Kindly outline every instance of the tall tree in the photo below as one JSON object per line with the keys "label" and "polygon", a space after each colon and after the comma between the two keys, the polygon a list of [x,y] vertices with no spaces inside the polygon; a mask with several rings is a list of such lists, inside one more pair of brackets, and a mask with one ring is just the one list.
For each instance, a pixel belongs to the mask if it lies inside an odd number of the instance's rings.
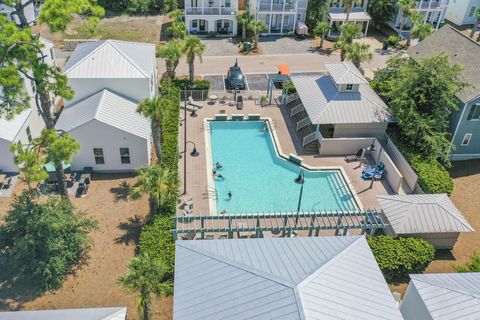
{"label": "tall tree", "polygon": [[361,62],[370,61],[372,61],[371,60],[373,56],[371,51],[370,50],[370,45],[362,43],[354,43],[347,46],[345,58],[348,60],[352,61],[352,62],[357,68],[361,68],[360,67]]}
{"label": "tall tree", "polygon": [[251,20],[248,25],[248,29],[253,32],[255,39],[255,44],[254,46],[255,50],[258,46],[259,38],[260,33],[268,30],[268,26],[265,23],[265,22],[258,20]]}
{"label": "tall tree", "polygon": [[435,30],[435,28],[431,25],[432,24],[419,22],[418,24],[415,24],[415,26],[412,30],[411,32],[413,37],[418,37],[420,42],[421,41],[424,40],[427,36],[431,35]]}
{"label": "tall tree", "polygon": [[346,15],[345,24],[349,22],[349,18],[352,11],[353,6],[361,3],[361,0],[344,0],[343,3],[343,5],[345,9]]}
{"label": "tall tree", "polygon": [[168,168],[164,168],[158,165],[145,168],[138,170],[139,176],[138,184],[132,187],[130,195],[134,200],[140,197],[145,193],[149,194],[150,198],[151,212],[156,213],[162,205],[166,204],[168,201],[177,196],[178,190],[178,179],[175,173],[170,171]]}
{"label": "tall tree", "polygon": [[321,21],[326,22],[326,16],[329,10],[330,6],[330,0],[309,0],[307,6],[305,21],[307,26],[308,26],[309,30],[314,30],[317,24]]}
{"label": "tall tree", "polygon": [[319,35],[321,39],[320,40],[319,48],[322,49],[323,47],[324,41],[326,34],[330,31],[331,27],[330,27],[329,23],[325,22],[319,22],[316,27],[315,26],[314,33],[315,35]]}
{"label": "tall tree", "polygon": [[349,45],[352,44],[353,40],[354,39],[358,37],[360,35],[361,27],[360,25],[353,23],[349,23],[347,24],[343,24],[341,27],[341,35],[334,45],[334,48],[342,50],[341,51],[341,61],[345,61],[346,50]]}
{"label": "tall tree", "polygon": [[167,268],[158,261],[152,259],[146,254],[141,254],[131,260],[128,266],[129,273],[119,278],[118,281],[128,293],[137,293],[137,303],[139,311],[143,312],[143,320],[149,320],[150,310],[152,302],[151,295],[154,294],[158,296],[169,296],[173,294],[173,285],[172,276],[167,270]]}
{"label": "tall tree", "polygon": [[398,34],[400,39],[402,39],[402,35],[401,34],[405,25],[409,19],[415,11],[414,11],[417,7],[417,1],[415,0],[398,0],[398,5],[401,11],[402,16],[401,16],[399,29]]}
{"label": "tall tree", "polygon": [[[476,17],[474,25],[471,31],[469,36],[473,39],[476,32],[480,24],[480,7],[477,7],[475,11],[474,12],[475,17]],[[480,32],[477,40],[478,42],[480,39]]]}
{"label": "tall tree", "polygon": [[175,71],[183,54],[182,49],[183,43],[178,40],[174,39],[174,40],[169,41],[164,45],[158,48],[157,53],[157,57],[163,58],[165,61],[167,76],[171,79],[175,79]]}
{"label": "tall tree", "polygon": [[238,24],[240,24],[242,27],[242,41],[245,41],[246,39],[246,34],[248,23],[250,22],[251,18],[250,14],[247,12],[243,12],[245,13],[239,14],[236,17]]}
{"label": "tall tree", "polygon": [[[0,14],[0,88],[3,93],[2,101],[0,105],[0,116],[11,118],[29,107],[30,98],[24,86],[26,80],[31,83],[35,90],[34,99],[37,110],[43,119],[47,129],[54,130],[56,110],[51,101],[56,97],[61,97],[67,100],[73,98],[74,93],[68,85],[67,79],[57,68],[46,63],[41,42],[23,22],[19,28]],[[89,0],[45,0],[38,20],[47,24],[52,31],[64,31],[72,20],[74,14],[78,14],[92,25],[104,14],[103,8],[96,6],[94,2]],[[58,166],[56,162],[56,172],[60,185],[60,192],[63,197],[67,197],[65,179],[62,166]],[[29,1],[20,6],[21,1],[3,0],[5,3],[14,4],[18,16],[25,16],[24,10]]]}
{"label": "tall tree", "polygon": [[187,34],[187,30],[186,25],[184,22],[180,21],[174,21],[170,27],[168,27],[167,31],[176,39],[183,39],[185,38]]}
{"label": "tall tree", "polygon": [[89,232],[97,228],[96,222],[86,217],[85,213],[74,209],[67,200],[51,197],[46,201],[40,200],[36,191],[24,191],[20,196],[16,196],[10,210],[0,225],[0,253],[7,264],[6,270],[10,270],[15,278],[21,280],[29,280],[39,284],[43,291],[55,289],[59,287],[76,264],[80,263],[82,259],[88,251],[92,243]]}
{"label": "tall tree", "polygon": [[186,36],[182,50],[182,51],[186,58],[186,60],[189,66],[189,77],[190,81],[194,81],[194,67],[195,57],[198,57],[199,61],[202,62],[203,54],[205,50],[205,44],[202,43],[198,37],[194,36]]}
{"label": "tall tree", "polygon": [[367,11],[371,17],[374,24],[377,28],[380,26],[385,24],[392,19],[395,11],[394,2],[390,0],[369,0],[367,7]]}
{"label": "tall tree", "polygon": [[138,105],[137,111],[146,117],[150,119],[152,135],[156,153],[157,161],[160,162],[161,158],[161,128],[160,128],[162,120],[163,114],[162,106],[163,107],[162,101],[166,98],[158,97],[159,96],[144,100]]}

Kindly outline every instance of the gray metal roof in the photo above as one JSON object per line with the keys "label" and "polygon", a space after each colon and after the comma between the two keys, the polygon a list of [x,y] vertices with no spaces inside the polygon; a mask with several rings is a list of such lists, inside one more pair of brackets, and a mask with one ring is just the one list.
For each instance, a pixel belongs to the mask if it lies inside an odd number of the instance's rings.
{"label": "gray metal roof", "polygon": [[368,82],[361,73],[354,65],[353,63],[349,61],[338,63],[329,63],[325,64],[325,66],[333,80],[337,84],[368,84]]}
{"label": "gray metal roof", "polygon": [[454,232],[470,232],[475,230],[472,227],[453,203],[446,194],[410,194],[408,195],[399,195],[377,196],[377,199],[394,232],[398,234],[421,233]]}
{"label": "gray metal roof", "polygon": [[401,315],[364,237],[360,236],[339,237],[267,238],[244,239],[176,241],[174,308],[174,319],[298,319],[402,319]]}
{"label": "gray metal roof", "polygon": [[418,274],[410,275],[411,280],[410,285],[414,285],[431,316],[433,320],[452,320],[456,319],[469,320],[476,320],[480,319],[480,273],[445,273],[441,274]]}
{"label": "gray metal roof", "polygon": [[343,123],[347,124],[358,123],[374,123],[389,122],[393,120],[386,105],[368,84],[359,84],[359,91],[338,91],[330,76],[324,75],[312,75],[308,76],[304,75],[293,75],[291,79],[310,119],[313,124],[336,124]]}
{"label": "gray metal roof", "polygon": [[127,315],[127,307],[109,307],[107,308],[93,308],[71,309],[47,310],[24,311],[0,312],[0,319],[5,320],[79,320],[125,320]]}
{"label": "gray metal roof", "polygon": [[129,133],[136,135],[145,139],[149,139],[151,134],[150,121],[136,111],[139,103],[107,89],[102,90],[79,101],[69,106],[64,108],[56,124],[56,128],[63,130],[68,132],[89,122],[94,119]]}
{"label": "gray metal roof", "polygon": [[413,59],[418,61],[421,58],[429,57],[443,53],[447,54],[451,63],[455,63],[463,65],[464,69],[461,74],[464,80],[469,85],[456,94],[462,102],[466,103],[480,96],[480,73],[479,69],[480,63],[480,43],[473,40],[451,26],[447,24],[419,43],[415,46],[410,48],[407,52]]}
{"label": "gray metal roof", "polygon": [[153,75],[156,69],[155,64],[155,47],[153,44],[129,42],[114,40],[105,40],[107,41],[90,42],[79,44],[67,62],[64,68],[64,73],[70,78],[148,78]]}

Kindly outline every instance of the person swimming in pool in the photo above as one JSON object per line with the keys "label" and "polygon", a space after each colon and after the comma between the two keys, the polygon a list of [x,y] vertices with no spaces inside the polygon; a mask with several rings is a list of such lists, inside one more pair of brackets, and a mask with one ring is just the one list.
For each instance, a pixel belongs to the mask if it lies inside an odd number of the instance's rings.
{"label": "person swimming in pool", "polygon": [[212,173],[214,178],[218,178],[222,180],[222,181],[225,180],[224,176],[220,174],[217,173],[216,170],[212,170],[214,171]]}
{"label": "person swimming in pool", "polygon": [[262,130],[262,131],[267,132],[269,131],[268,125],[265,123],[265,125],[263,129]]}
{"label": "person swimming in pool", "polygon": [[232,197],[232,193],[230,190],[227,194],[230,200]]}
{"label": "person swimming in pool", "polygon": [[217,161],[215,165],[217,170],[219,169],[223,169],[223,166],[218,162]]}

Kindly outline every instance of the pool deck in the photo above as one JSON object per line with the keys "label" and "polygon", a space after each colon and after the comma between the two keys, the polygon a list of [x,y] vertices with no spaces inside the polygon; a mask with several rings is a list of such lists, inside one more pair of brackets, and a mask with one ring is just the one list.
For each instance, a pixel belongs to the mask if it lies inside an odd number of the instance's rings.
{"label": "pool deck", "polygon": [[[179,164],[180,180],[180,201],[177,212],[182,215],[183,201],[187,196],[193,199],[194,215],[209,215],[209,204],[207,180],[211,172],[207,172],[207,167],[205,149],[206,144],[205,137],[204,118],[210,118],[224,110],[225,114],[259,114],[263,117],[272,119],[281,148],[284,154],[296,154],[304,159],[304,164],[314,167],[342,167],[347,176],[352,190],[361,202],[364,209],[380,209],[375,197],[379,195],[394,194],[385,180],[375,182],[372,189],[369,189],[370,181],[363,182],[360,178],[362,168],[358,162],[346,163],[343,157],[324,157],[312,155],[305,155],[299,139],[288,115],[283,108],[276,106],[261,107],[252,101],[244,101],[244,110],[238,110],[233,106],[226,105],[204,103],[203,108],[199,109],[196,116],[190,116],[191,107],[187,105],[187,141],[194,142],[199,154],[192,157],[193,144],[188,143],[186,152],[187,192],[183,195],[184,183],[184,125],[184,120],[180,124],[179,146],[180,154]],[[184,117],[184,108],[182,104],[181,111],[181,121]],[[367,159],[372,165],[373,159]]]}

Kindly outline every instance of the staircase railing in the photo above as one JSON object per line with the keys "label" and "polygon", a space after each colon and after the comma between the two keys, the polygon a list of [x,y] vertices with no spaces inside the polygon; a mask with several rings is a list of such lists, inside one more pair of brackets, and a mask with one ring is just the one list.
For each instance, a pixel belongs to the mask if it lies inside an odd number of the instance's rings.
{"label": "staircase railing", "polygon": [[298,93],[293,93],[295,94],[289,95],[286,99],[286,104],[290,103],[290,102],[295,100],[299,98]]}
{"label": "staircase railing", "polygon": [[297,114],[303,111],[304,109],[304,107],[302,103],[300,103],[300,104],[296,106],[291,109],[291,117],[292,117]]}
{"label": "staircase railing", "polygon": [[297,131],[310,124],[311,124],[310,118],[307,115],[307,117],[297,122]]}
{"label": "staircase railing", "polygon": [[303,138],[303,146],[304,146],[316,140],[318,140],[318,136],[319,136],[317,131],[314,132],[309,134]]}

